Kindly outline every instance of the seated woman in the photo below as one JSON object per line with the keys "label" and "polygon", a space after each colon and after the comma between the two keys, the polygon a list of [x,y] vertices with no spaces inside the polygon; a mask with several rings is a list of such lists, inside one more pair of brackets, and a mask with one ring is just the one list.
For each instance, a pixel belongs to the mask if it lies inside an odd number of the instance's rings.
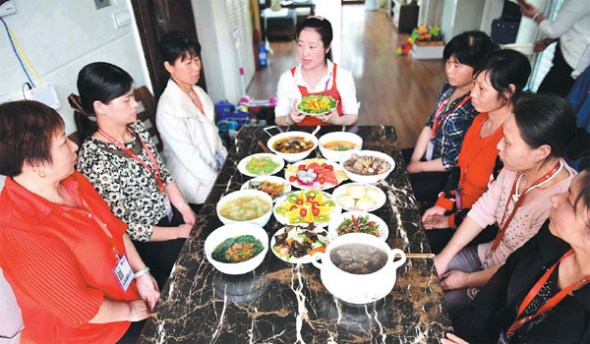
{"label": "seated woman", "polygon": [[41,103],[32,101],[17,101],[0,105],[0,174],[7,176],[0,198],[0,266],[15,295],[21,309],[24,326],[21,336],[21,342],[100,343],[114,343],[122,337],[133,322],[146,319],[159,296],[157,285],[125,232],[127,226],[113,215],[108,206],[84,176],[74,170],[77,145],[67,138],[63,121],[57,112]]}
{"label": "seated woman", "polygon": [[449,335],[447,339],[441,339],[442,343],[466,344],[462,337],[472,343],[590,343],[590,257],[590,168],[586,168],[574,179],[568,192],[562,192],[551,197],[552,206],[549,220],[529,242],[513,253],[485,287],[479,293],[469,308],[458,314],[452,319],[457,336]]}
{"label": "seated woman", "polygon": [[469,31],[455,36],[445,47],[443,55],[446,61],[445,71],[448,81],[444,84],[434,108],[417,140],[415,147],[403,151],[415,197],[421,204],[422,211],[433,205],[439,193],[445,185],[449,175],[448,171],[456,164],[466,130],[468,129],[477,113],[471,102],[471,91],[473,84],[473,70],[477,63],[487,54],[498,48],[485,33],[477,31]]}
{"label": "seated woman", "polygon": [[[296,30],[297,55],[300,61],[299,65],[283,73],[279,80],[277,88],[277,104],[275,108],[275,121],[277,125],[301,125],[305,126],[326,125],[352,125],[357,122],[358,108],[355,85],[351,73],[331,61],[331,44],[333,36],[332,26],[329,21],[321,17],[314,16],[308,18],[297,25]],[[322,95],[331,97],[338,102],[336,109],[327,114],[318,116],[309,116],[298,111],[296,105],[302,98],[311,95]]]}
{"label": "seated woman", "polygon": [[447,243],[473,204],[487,189],[488,184],[496,177],[501,167],[497,158],[498,152],[497,145],[502,137],[502,123],[512,112],[513,107],[527,82],[531,71],[529,60],[522,54],[513,50],[500,50],[487,55],[474,69],[474,86],[471,92],[473,108],[481,114],[476,116],[465,136],[458,159],[457,165],[451,169],[447,184],[440,194],[435,206],[427,209],[422,218],[432,252],[439,253]]}
{"label": "seated woman", "polygon": [[[80,96],[70,96],[70,102],[76,111],[77,122],[86,128],[79,128],[79,133],[88,132],[92,134],[84,140],[79,153],[78,170],[86,176],[109,205],[115,216],[127,223],[127,232],[134,242],[139,253],[150,267],[160,286],[165,283],[196,218],[160,157],[143,124],[137,120],[138,102],[134,98],[133,80],[130,75],[120,68],[108,63],[99,62],[87,65],[79,72],[77,84]],[[172,206],[180,212],[182,220],[173,213]]]}
{"label": "seated woman", "polygon": [[[576,172],[562,159],[575,130],[575,119],[572,109],[564,99],[556,96],[531,95],[520,97],[514,108],[514,114],[503,122],[503,137],[498,145],[499,155],[505,165],[497,179],[474,205],[447,245],[434,259],[437,272],[442,278],[441,285],[445,291],[444,297],[451,313],[456,312],[468,306],[478,288],[486,284],[491,277],[504,262],[509,255],[535,235],[549,214],[550,206],[549,196],[567,190]],[[496,223],[499,229],[494,240],[477,246],[467,246],[485,227]]]}
{"label": "seated woman", "polygon": [[199,81],[201,69],[200,48],[199,43],[180,32],[170,32],[163,37],[159,44],[160,54],[163,60],[163,64],[170,77],[166,87],[158,102],[156,124],[163,142],[164,149],[163,153],[168,167],[183,194],[193,209],[198,209],[208,195],[216,179],[218,173],[227,155],[227,151],[221,142],[215,122],[214,106],[212,101],[202,88],[195,84]]}

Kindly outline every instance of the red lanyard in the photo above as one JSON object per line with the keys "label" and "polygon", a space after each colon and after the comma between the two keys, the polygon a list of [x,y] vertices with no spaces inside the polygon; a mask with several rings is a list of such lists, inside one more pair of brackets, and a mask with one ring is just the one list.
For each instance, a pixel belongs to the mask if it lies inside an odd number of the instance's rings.
{"label": "red lanyard", "polygon": [[502,226],[497,235],[491,247],[490,252],[488,256],[492,254],[496,250],[500,243],[509,225],[513,219],[518,209],[522,204],[525,194],[531,190],[537,187],[541,184],[554,177],[555,174],[559,171],[561,166],[561,162],[559,160],[555,167],[525,190],[516,202],[512,211],[507,220],[506,217],[508,210],[508,206],[512,197],[516,192],[517,183],[520,176],[517,176],[513,184],[509,199],[506,203],[504,211],[502,218]]}
{"label": "red lanyard", "polygon": [[154,177],[160,189],[164,194],[165,190],[165,187],[160,174],[160,169],[158,164],[152,152],[146,144],[141,139],[131,128],[127,127],[127,129],[142,145],[151,162],[154,167],[154,170],[142,160],[133,152],[100,128],[98,129],[99,133],[112,143],[116,145],[137,162],[150,172]]}
{"label": "red lanyard", "polygon": [[590,282],[590,276],[585,277],[561,290],[549,300],[533,314],[521,318],[521,316],[526,309],[534,299],[550,277],[557,266],[561,261],[572,254],[574,253],[571,249],[566,253],[548,270],[544,274],[533,286],[528,293],[520,305],[517,314],[516,319],[512,324],[506,333],[512,336],[518,329],[531,320],[550,310],[559,304],[565,297],[569,293],[579,286],[584,283]]}
{"label": "red lanyard", "polygon": [[[435,113],[433,121],[432,132],[432,136],[433,138],[436,134],[440,125],[452,112],[447,109],[445,113],[446,104],[447,106],[448,98],[440,103]],[[469,94],[468,96],[465,96],[463,100],[456,105],[453,109],[458,109],[468,101],[472,98]],[[439,118],[444,111],[445,115],[443,117]]]}

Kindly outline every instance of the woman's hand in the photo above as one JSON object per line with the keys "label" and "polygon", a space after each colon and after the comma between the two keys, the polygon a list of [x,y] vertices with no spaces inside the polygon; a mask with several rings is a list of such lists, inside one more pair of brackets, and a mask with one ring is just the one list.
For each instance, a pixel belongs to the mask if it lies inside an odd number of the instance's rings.
{"label": "woman's hand", "polygon": [[333,110],[329,113],[324,115],[319,116],[319,119],[324,122],[329,123],[336,125],[338,124],[337,121],[340,117],[337,111],[338,110]]}
{"label": "woman's hand", "polygon": [[146,302],[150,310],[153,310],[158,299],[160,295],[159,289],[156,281],[152,275],[148,272],[140,276],[136,280],[136,285],[140,296],[142,300]]}
{"label": "woman's hand", "polygon": [[446,272],[447,266],[449,262],[444,259],[440,254],[436,254],[434,258],[434,263],[438,276],[442,279],[443,274]]}
{"label": "woman's hand", "polygon": [[441,282],[441,287],[445,290],[451,290],[464,288],[468,287],[469,279],[470,274],[460,271],[456,270],[452,270],[444,273],[441,277],[443,278]]}
{"label": "woman's hand", "polygon": [[447,333],[446,336],[446,338],[441,338],[441,344],[469,344],[468,342],[451,333]]}
{"label": "woman's hand", "polygon": [[410,161],[407,167],[407,172],[411,174],[416,173],[422,172],[423,170],[421,164],[423,164],[419,161]]}
{"label": "woman's hand", "polygon": [[426,230],[439,229],[449,228],[449,224],[448,222],[449,216],[439,215],[432,215],[427,218],[423,220],[423,225]]}
{"label": "woman's hand", "polygon": [[128,304],[130,308],[129,321],[134,322],[140,321],[145,319],[149,317],[150,315],[150,311],[145,301],[141,300],[136,300],[128,303]]}
{"label": "woman's hand", "polygon": [[436,205],[430,208],[425,211],[423,216],[422,219],[423,223],[427,218],[436,215],[444,215],[446,211],[447,210],[442,207]]}
{"label": "woman's hand", "polygon": [[538,8],[533,5],[529,3],[525,3],[520,5],[520,9],[522,14],[527,17],[531,18],[539,11]]}
{"label": "woman's hand", "polygon": [[183,217],[184,222],[188,225],[193,226],[195,222],[197,217],[188,204],[184,204],[184,206],[179,209],[179,211]]}
{"label": "woman's hand", "polygon": [[297,108],[297,106],[298,100],[294,100],[292,108],[289,114],[288,115],[290,119],[293,123],[294,124],[300,123],[304,119],[306,115],[299,112],[299,111]]}
{"label": "woman's hand", "polygon": [[187,224],[182,224],[176,227],[175,226],[176,234],[176,238],[188,238],[192,229],[192,226]]}

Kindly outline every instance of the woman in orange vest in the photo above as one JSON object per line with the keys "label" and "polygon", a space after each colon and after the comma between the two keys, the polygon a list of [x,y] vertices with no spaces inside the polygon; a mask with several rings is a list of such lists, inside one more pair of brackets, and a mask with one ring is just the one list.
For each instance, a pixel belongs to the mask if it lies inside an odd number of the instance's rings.
{"label": "woman in orange vest", "polygon": [[[331,61],[331,44],[333,36],[332,25],[325,18],[314,16],[309,18],[297,25],[296,32],[297,53],[300,61],[299,65],[283,73],[279,80],[277,88],[277,104],[275,108],[275,124],[284,126],[293,125],[309,126],[322,125],[352,125],[357,122],[358,108],[355,85],[351,73]],[[329,113],[315,116],[302,113],[297,109],[297,105],[302,98],[311,95],[323,95],[333,98],[337,103],[336,108]]]}

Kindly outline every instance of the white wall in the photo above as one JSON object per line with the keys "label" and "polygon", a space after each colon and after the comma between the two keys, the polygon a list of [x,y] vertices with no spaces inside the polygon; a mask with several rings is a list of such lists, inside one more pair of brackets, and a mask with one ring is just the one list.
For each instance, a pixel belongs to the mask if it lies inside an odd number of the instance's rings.
{"label": "white wall", "polygon": [[[65,97],[72,92],[77,93],[76,80],[79,70],[85,65],[92,62],[103,61],[114,63],[126,70],[134,77],[136,86],[145,85],[151,86],[133,17],[129,25],[116,29],[114,24],[113,13],[126,9],[133,16],[129,0],[110,0],[111,6],[96,10],[93,0],[13,0],[18,13],[4,17],[4,19],[43,82],[54,84],[62,106],[57,110],[64,119],[67,133],[76,131],[72,112]],[[22,86],[27,80],[11,47],[3,27],[0,27],[0,73],[2,81],[0,85],[0,102],[22,99],[21,90]],[[4,181],[0,180],[0,189]]]}

